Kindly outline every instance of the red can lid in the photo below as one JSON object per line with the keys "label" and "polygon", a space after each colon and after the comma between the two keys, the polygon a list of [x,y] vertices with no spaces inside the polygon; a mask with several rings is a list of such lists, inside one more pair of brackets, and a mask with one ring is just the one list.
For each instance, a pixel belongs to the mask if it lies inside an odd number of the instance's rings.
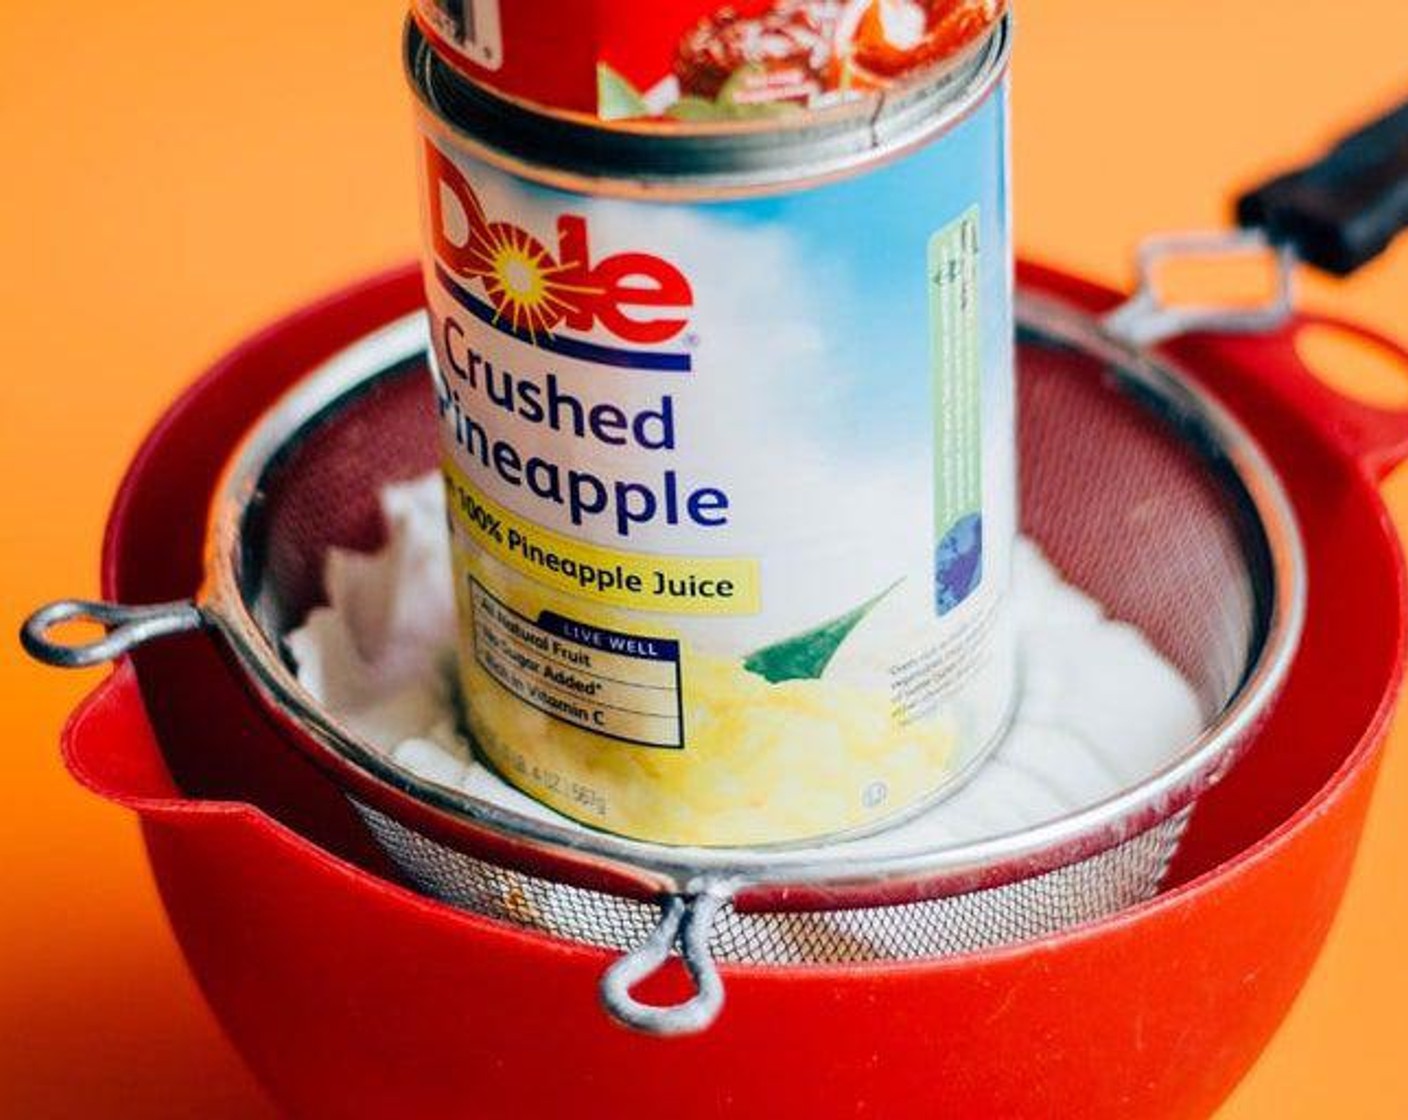
{"label": "red can lid", "polygon": [[439,54],[462,74],[502,95],[549,111],[606,120],[657,118],[694,122],[729,121],[821,108],[900,83],[919,81],[987,35],[1003,14],[1007,0],[733,0],[657,0],[650,4],[613,0],[539,0],[531,5],[500,0],[413,0],[414,17]]}

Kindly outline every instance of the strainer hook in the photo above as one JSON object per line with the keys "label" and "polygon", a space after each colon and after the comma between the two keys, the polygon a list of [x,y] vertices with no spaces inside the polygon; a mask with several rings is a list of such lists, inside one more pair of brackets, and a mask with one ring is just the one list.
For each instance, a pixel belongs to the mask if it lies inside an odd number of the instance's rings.
{"label": "strainer hook", "polygon": [[[613,964],[601,978],[600,995],[607,1012],[624,1025],[643,1032],[663,1036],[697,1033],[709,1027],[722,1009],[725,991],[708,944],[715,917],[732,892],[716,884],[691,895],[670,894],[662,901],[660,921],[643,943]],[[631,989],[663,966],[676,945],[696,991],[687,1001],[671,1006],[655,1006],[640,1002],[631,995]]]}
{"label": "strainer hook", "polygon": [[[1291,319],[1295,305],[1295,250],[1289,246],[1274,244],[1261,229],[1171,234],[1146,238],[1137,249],[1137,288],[1130,298],[1105,316],[1102,323],[1108,335],[1134,346],[1149,347],[1190,333],[1207,331],[1226,334],[1264,333],[1277,329]],[[1158,267],[1170,259],[1209,257],[1226,258],[1252,255],[1270,255],[1275,277],[1275,291],[1263,305],[1244,307],[1213,305],[1187,307],[1164,302],[1157,285]]]}
{"label": "strainer hook", "polygon": [[[140,606],[130,606],[98,601],[67,599],[48,604],[31,615],[21,627],[21,642],[30,656],[48,665],[66,668],[79,668],[114,660],[133,649],[157,638],[203,628],[207,623],[206,616],[196,604],[186,600]],[[49,631],[59,624],[71,621],[94,623],[103,629],[102,636],[91,641],[68,643],[50,637]]]}

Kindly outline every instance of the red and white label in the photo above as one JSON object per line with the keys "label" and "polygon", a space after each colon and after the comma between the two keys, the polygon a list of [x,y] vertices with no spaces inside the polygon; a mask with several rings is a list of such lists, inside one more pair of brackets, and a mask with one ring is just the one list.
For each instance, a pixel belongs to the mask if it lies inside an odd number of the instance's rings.
{"label": "red and white label", "polygon": [[508,96],[550,109],[591,115],[603,119],[664,118],[693,124],[774,116],[821,108],[921,76],[980,41],[1005,11],[1006,0],[649,0],[538,0],[504,5],[501,0],[413,0],[417,20],[440,54],[471,78]]}
{"label": "red and white label", "polygon": [[417,0],[416,10],[423,22],[436,36],[442,48],[449,48],[462,59],[491,72],[500,70],[504,63],[504,44],[500,0]]}

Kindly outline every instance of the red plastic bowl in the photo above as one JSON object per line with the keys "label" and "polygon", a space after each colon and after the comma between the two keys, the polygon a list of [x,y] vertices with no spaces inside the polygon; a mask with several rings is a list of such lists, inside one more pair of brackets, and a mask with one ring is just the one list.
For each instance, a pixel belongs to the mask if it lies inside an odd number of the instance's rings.
{"label": "red plastic bowl", "polygon": [[[162,898],[197,979],[228,1033],[274,1101],[297,1117],[735,1117],[1206,1118],[1249,1067],[1285,1013],[1315,958],[1340,900],[1364,818],[1402,666],[1405,599],[1398,544],[1375,484],[1408,450],[1408,419],[1344,402],[1307,375],[1293,349],[1304,318],[1271,337],[1190,339],[1172,348],[1262,441],[1294,496],[1308,548],[1311,596],[1305,639],[1282,701],[1244,763],[1200,803],[1163,896],[1122,915],[1019,947],[927,962],[839,967],[723,967],[729,998],[720,1020],[702,1035],[660,1041],[615,1027],[597,1006],[597,982],[611,955],[457,912],[398,887],[340,796],[265,725],[212,641],[198,634],[155,645],[123,663],[74,716],[64,740],[70,770],[91,789],[138,812]],[[409,267],[344,292],[267,330],[224,360],[174,406],[142,449],[119,495],[105,548],[104,593],[126,603],[186,597],[199,582],[204,509],[219,468],[240,433],[284,386],[334,350],[420,303],[419,275]],[[1021,283],[1099,311],[1117,296],[1047,270],[1024,268]]]}

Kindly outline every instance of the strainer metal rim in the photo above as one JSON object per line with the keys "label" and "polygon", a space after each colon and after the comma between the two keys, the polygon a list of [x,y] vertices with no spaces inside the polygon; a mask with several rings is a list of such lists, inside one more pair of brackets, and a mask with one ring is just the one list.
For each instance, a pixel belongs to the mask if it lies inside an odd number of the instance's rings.
{"label": "strainer metal rim", "polygon": [[1099,357],[1121,378],[1151,392],[1177,416],[1206,430],[1241,484],[1265,538],[1272,572],[1271,608],[1260,649],[1228,705],[1172,764],[1123,792],[1032,828],[936,850],[848,857],[843,845],[734,848],[679,847],[647,843],[527,816],[419,778],[337,723],[303,687],[255,618],[243,589],[250,582],[242,568],[242,529],[258,501],[260,478],[291,440],[427,351],[424,313],[415,313],[374,332],[313,371],[273,406],[239,446],[216,489],[207,535],[206,581],[198,598],[207,621],[220,630],[258,690],[318,763],[350,783],[360,798],[428,835],[491,859],[521,863],[566,881],[641,897],[724,891],[750,907],[806,908],[954,894],[1027,878],[1111,848],[1188,806],[1232,765],[1284,683],[1303,629],[1307,592],[1304,554],[1291,504],[1269,459],[1235,418],[1163,359],[1114,339],[1088,314],[1056,300],[1023,293],[1018,297],[1018,325]]}

